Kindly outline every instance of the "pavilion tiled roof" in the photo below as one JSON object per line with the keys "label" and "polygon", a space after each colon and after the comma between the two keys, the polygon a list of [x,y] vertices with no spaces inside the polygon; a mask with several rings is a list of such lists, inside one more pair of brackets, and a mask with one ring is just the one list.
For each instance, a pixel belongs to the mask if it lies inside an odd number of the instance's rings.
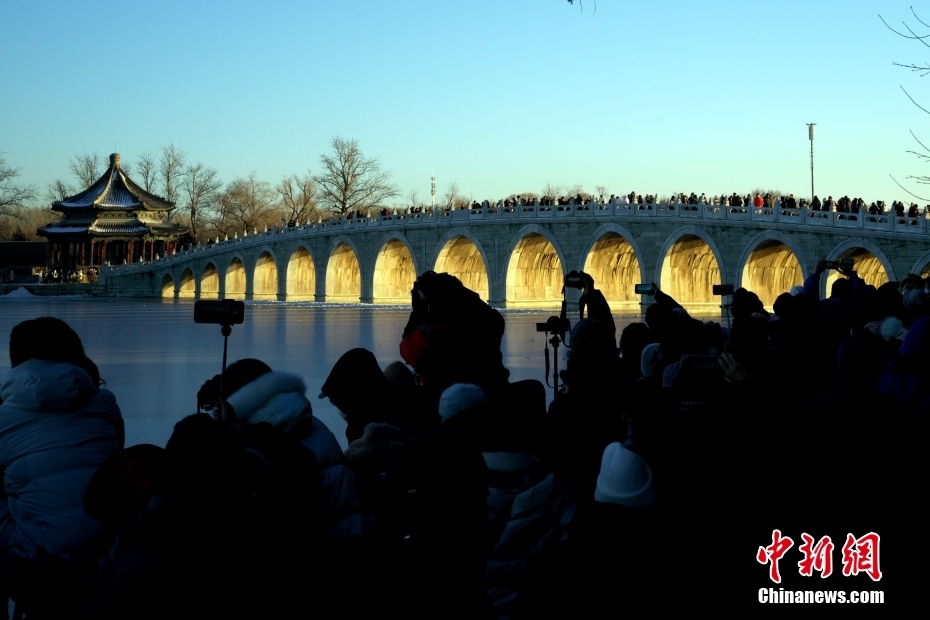
{"label": "pavilion tiled roof", "polygon": [[150,193],[140,187],[131,180],[120,167],[121,155],[113,153],[110,157],[110,165],[105,173],[87,189],[75,195],[53,203],[52,209],[64,212],[92,209],[97,210],[116,210],[141,209],[151,211],[169,211],[175,207],[175,203]]}
{"label": "pavilion tiled roof", "polygon": [[169,222],[145,222],[135,219],[119,219],[110,221],[97,219],[93,223],[71,224],[66,220],[45,226],[39,229],[39,235],[51,237],[60,237],[90,234],[94,236],[136,236],[149,234],[157,236],[178,236],[186,233],[187,229]]}

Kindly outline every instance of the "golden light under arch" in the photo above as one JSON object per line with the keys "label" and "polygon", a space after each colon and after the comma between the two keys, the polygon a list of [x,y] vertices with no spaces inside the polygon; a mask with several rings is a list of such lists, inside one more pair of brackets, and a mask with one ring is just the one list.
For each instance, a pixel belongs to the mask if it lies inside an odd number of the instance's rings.
{"label": "golden light under arch", "polygon": [[315,267],[312,257],[306,248],[299,246],[291,255],[288,262],[286,276],[286,297],[288,301],[315,301],[316,277]]}
{"label": "golden light under arch", "polygon": [[713,295],[713,285],[721,283],[720,268],[712,249],[702,238],[693,234],[684,234],[672,244],[665,256],[661,258],[662,264],[659,287],[683,305],[708,310],[720,305],[720,298]]}
{"label": "golden light under arch", "polygon": [[341,242],[334,249],[328,260],[326,273],[325,288],[325,301],[348,302],[356,303],[360,301],[361,293],[361,273],[358,259],[353,249],[348,243]]}
{"label": "golden light under arch", "polygon": [[529,233],[520,239],[514,248],[509,261],[506,277],[505,296],[506,307],[527,308],[552,308],[561,305],[564,272],[557,252],[551,242],[544,236],[538,233]]}
{"label": "golden light under arch", "polygon": [[476,292],[484,300],[489,300],[489,292],[488,275],[484,260],[478,247],[472,240],[462,234],[450,239],[444,244],[437,257],[434,270],[440,273],[445,272],[458,278],[465,287]]}
{"label": "golden light under arch", "polygon": [[621,309],[625,306],[638,307],[641,297],[634,292],[635,285],[640,282],[641,274],[640,264],[633,247],[626,238],[615,232],[607,232],[598,238],[586,256],[583,270],[594,278],[596,287],[602,292],[614,311]]}

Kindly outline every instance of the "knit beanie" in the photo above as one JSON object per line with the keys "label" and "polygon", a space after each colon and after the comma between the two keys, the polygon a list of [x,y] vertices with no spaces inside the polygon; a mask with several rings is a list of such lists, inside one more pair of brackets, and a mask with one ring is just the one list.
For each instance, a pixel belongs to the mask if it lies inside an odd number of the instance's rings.
{"label": "knit beanie", "polygon": [[467,410],[479,404],[486,402],[486,398],[481,388],[473,384],[458,383],[451,386],[444,391],[440,398],[438,406],[438,411],[443,421],[445,421],[459,413]]}
{"label": "knit beanie", "polygon": [[594,495],[594,501],[619,504],[626,507],[641,510],[649,510],[655,502],[655,492],[651,470],[640,456],[616,442],[608,445],[604,453]]}

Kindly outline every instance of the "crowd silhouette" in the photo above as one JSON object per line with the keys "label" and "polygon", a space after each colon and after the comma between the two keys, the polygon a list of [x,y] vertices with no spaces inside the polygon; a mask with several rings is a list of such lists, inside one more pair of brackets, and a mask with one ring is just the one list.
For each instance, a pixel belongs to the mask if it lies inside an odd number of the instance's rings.
{"label": "crowd silhouette", "polygon": [[[506,319],[450,274],[424,273],[413,286],[409,321],[399,338],[399,360],[382,369],[370,350],[349,349],[311,394],[330,399],[346,420],[347,451],[314,414],[305,379],[248,358],[231,363],[222,376],[207,378],[196,397],[200,411],[179,421],[166,446],[125,446],[120,409],[74,331],[58,318],[42,317],[16,325],[10,336],[11,369],[0,386],[0,589],[27,618],[238,618],[321,617],[492,618],[601,617],[682,604],[720,608],[755,601],[756,589],[774,585],[754,557],[778,529],[800,541],[802,531],[840,541],[848,533],[882,535],[884,572],[894,574],[925,478],[918,442],[930,402],[930,298],[919,275],[875,288],[860,279],[851,265],[821,261],[804,286],[780,295],[769,312],[753,292],[738,288],[728,304],[733,323],[702,322],[657,288],[643,318],[617,333],[609,306],[589,276],[580,274],[585,315],[570,328],[562,388],[548,406],[541,381],[512,381],[500,354]],[[881,588],[864,575],[830,578],[833,590]],[[824,588],[782,561],[783,587]],[[830,268],[841,272],[827,298],[819,297],[821,279]]]}

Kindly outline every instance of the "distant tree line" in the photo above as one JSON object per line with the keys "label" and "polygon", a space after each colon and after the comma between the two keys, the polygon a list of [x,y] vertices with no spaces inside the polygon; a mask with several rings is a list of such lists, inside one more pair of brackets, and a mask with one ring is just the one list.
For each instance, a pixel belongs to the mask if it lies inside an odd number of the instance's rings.
{"label": "distant tree line", "polygon": [[[176,204],[171,220],[190,229],[192,237],[200,241],[277,225],[282,226],[347,214],[364,213],[386,206],[388,200],[400,195],[388,172],[382,169],[378,159],[364,156],[356,140],[335,137],[329,142],[333,152],[320,156],[320,174],[314,175],[309,171],[284,177],[274,185],[257,177],[255,173],[224,182],[216,169],[197,161],[172,143],[122,162],[121,169],[146,191]],[[35,186],[16,183],[20,170],[7,164],[4,154],[0,151],[0,240],[35,240],[37,228],[60,218],[60,214],[49,209],[53,203],[74,195],[93,185],[107,169],[107,159],[97,152],[77,154],[68,160],[69,179],[56,179],[46,185],[41,195]]]}
{"label": "distant tree line", "polygon": [[[171,220],[190,229],[191,237],[201,242],[256,230],[325,219],[338,216],[373,215],[386,209],[421,209],[428,206],[415,189],[402,198],[389,172],[383,169],[378,159],[364,155],[357,141],[336,136],[330,140],[330,151],[320,156],[318,173],[306,172],[282,177],[275,185],[260,178],[254,172],[225,182],[217,170],[197,160],[172,143],[142,153],[133,159],[125,158],[121,163],[122,170],[145,191],[177,204]],[[107,168],[109,160],[97,152],[75,154],[66,163],[71,177],[49,181],[41,192],[35,186],[16,183],[20,170],[7,164],[4,154],[0,151],[0,240],[37,240],[36,229],[60,218],[60,214],[50,209],[52,204],[87,189],[101,177]],[[543,196],[581,196],[586,199],[592,196],[579,184],[564,186],[547,182],[539,194],[532,192],[512,193],[507,198],[534,199]],[[437,209],[462,209],[474,204],[474,198],[460,190],[458,183],[452,181],[443,195],[434,197]],[[593,196],[607,196],[607,186],[598,185]]]}

